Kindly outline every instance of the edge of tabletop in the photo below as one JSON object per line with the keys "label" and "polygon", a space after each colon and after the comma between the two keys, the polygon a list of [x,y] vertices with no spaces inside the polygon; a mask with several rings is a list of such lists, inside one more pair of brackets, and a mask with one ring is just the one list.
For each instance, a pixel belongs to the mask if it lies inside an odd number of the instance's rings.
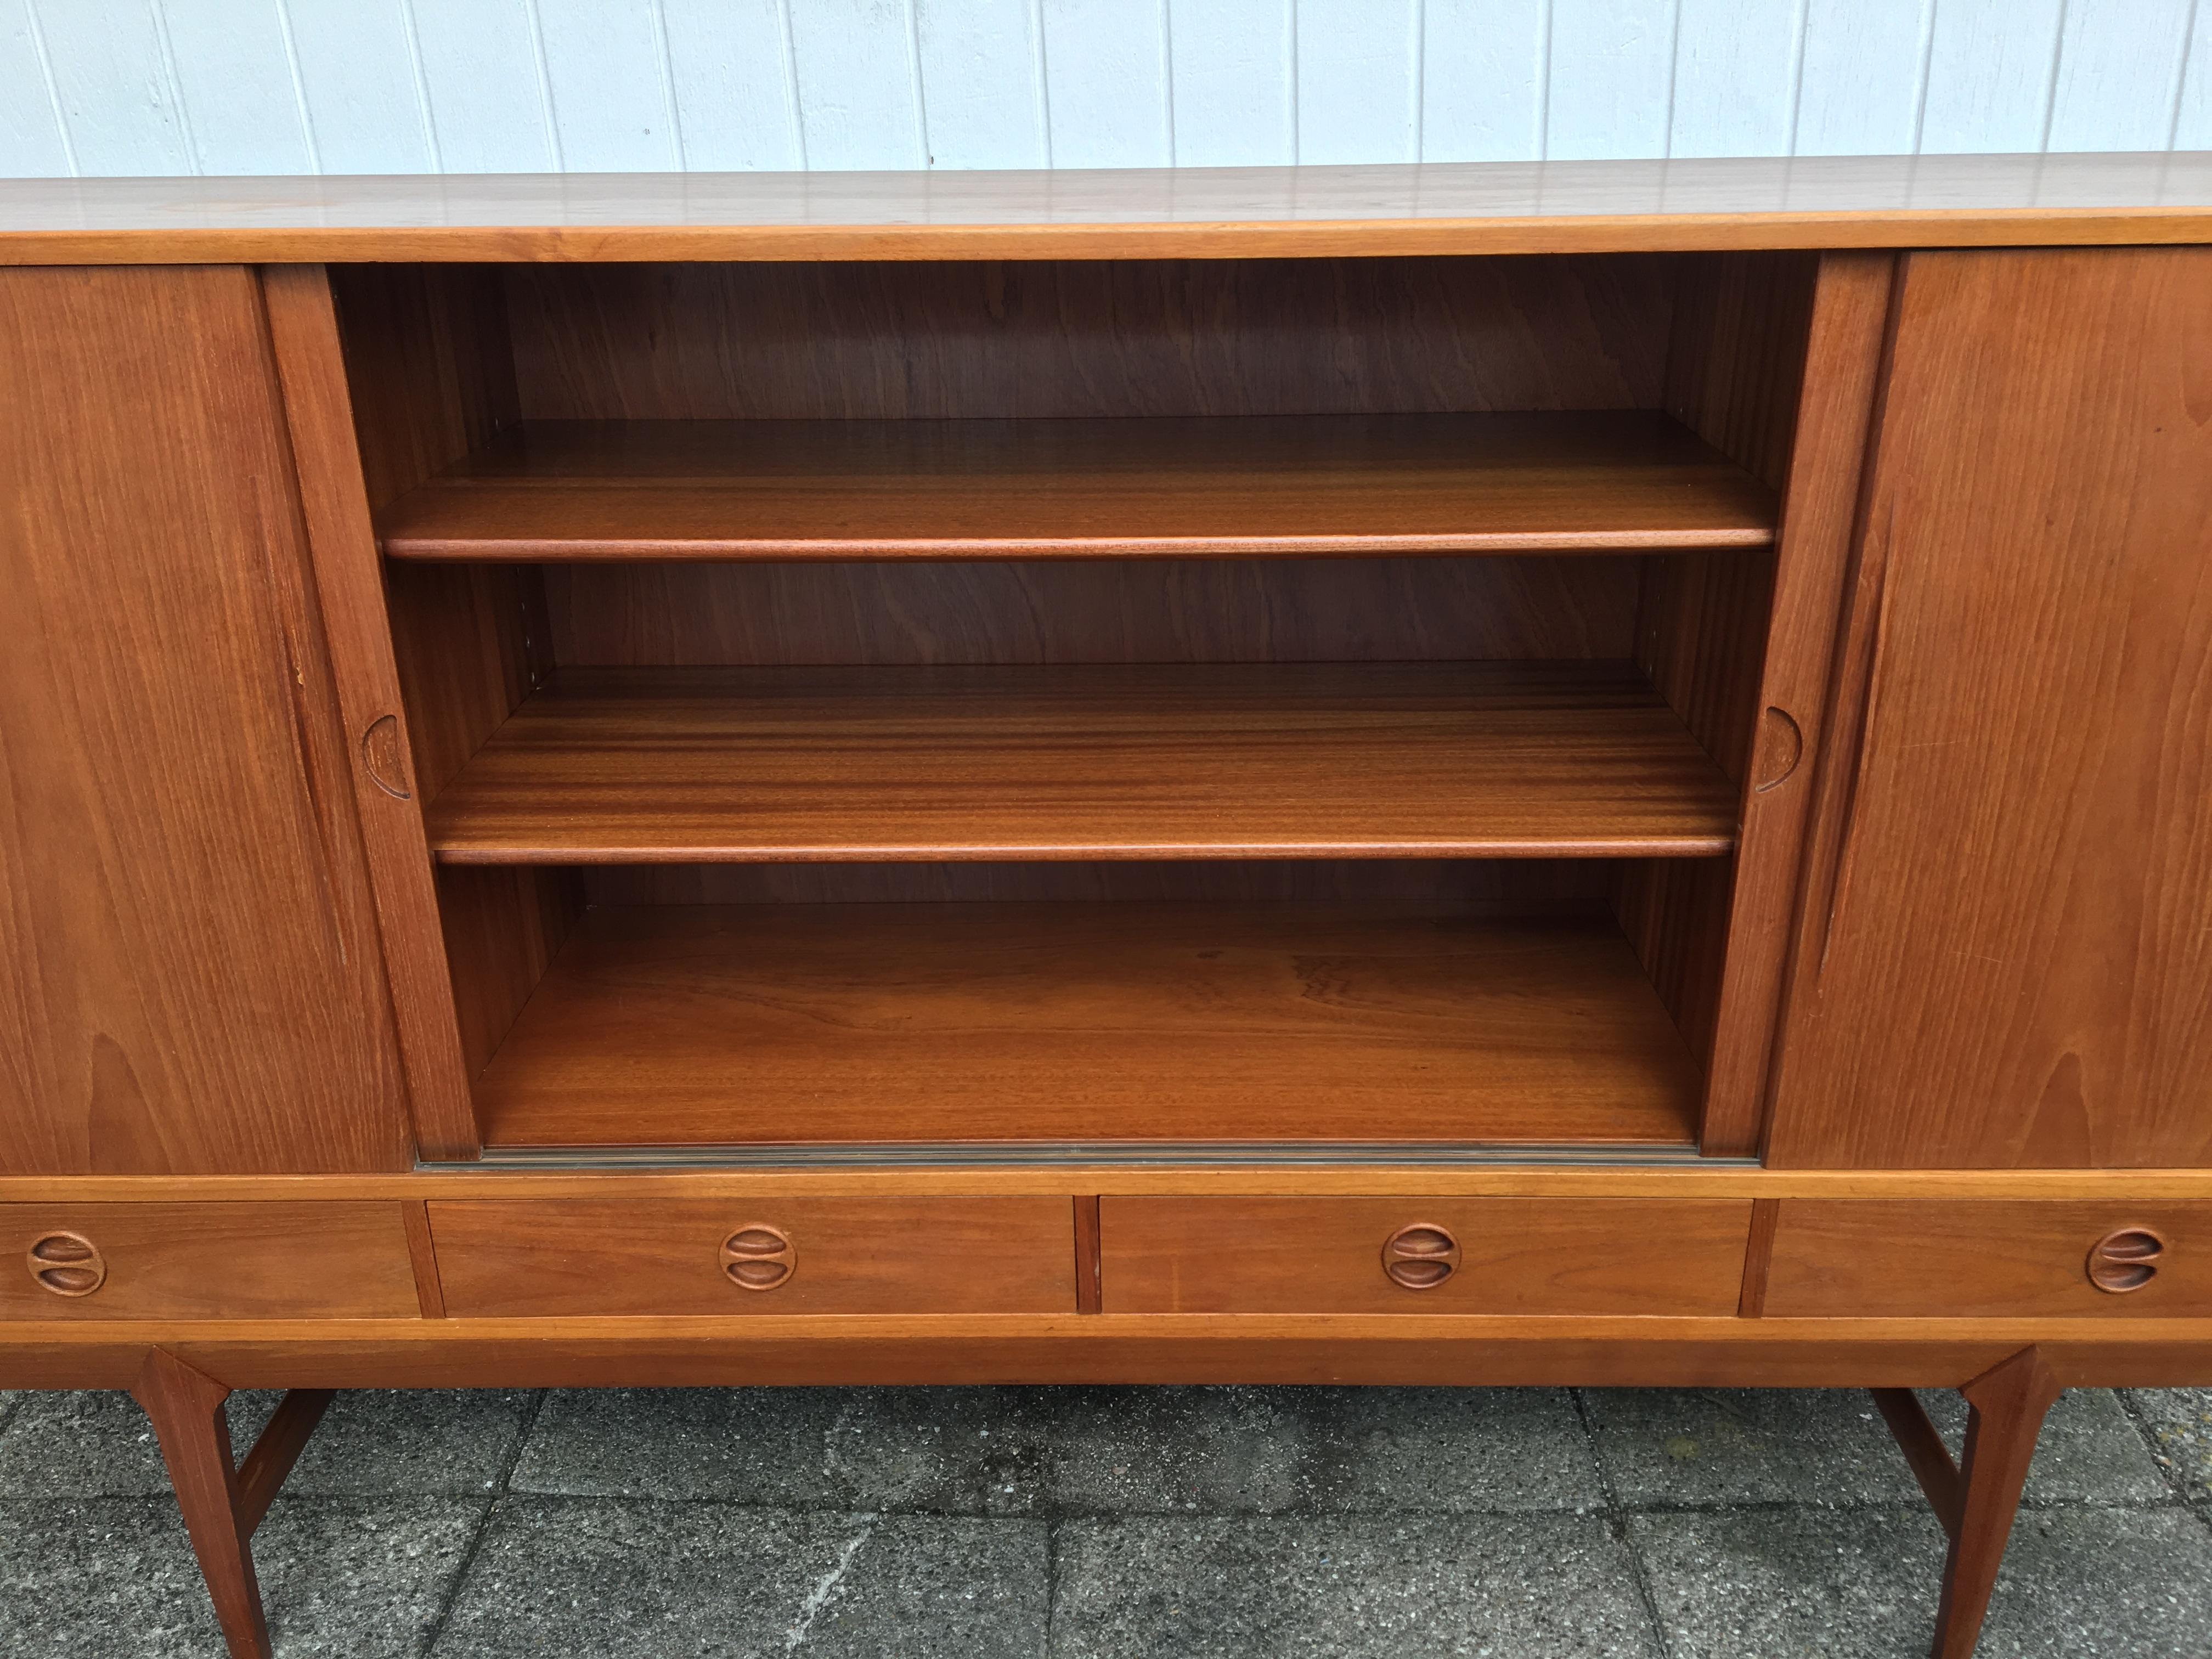
{"label": "edge of tabletop", "polygon": [[2212,242],[2212,150],[2133,154],[1410,164],[1338,167],[873,173],[566,174],[0,179],[0,264],[238,262],[758,260],[1386,256]]}

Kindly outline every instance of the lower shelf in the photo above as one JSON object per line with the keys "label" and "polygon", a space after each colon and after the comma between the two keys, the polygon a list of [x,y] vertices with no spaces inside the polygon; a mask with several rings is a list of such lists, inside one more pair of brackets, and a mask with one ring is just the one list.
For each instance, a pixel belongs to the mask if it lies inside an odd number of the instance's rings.
{"label": "lower shelf", "polygon": [[1608,920],[1479,918],[1409,906],[919,903],[609,908],[587,912],[477,1084],[479,1115],[488,1150],[994,1142],[1324,1142],[1685,1146],[1695,1139],[1697,1067],[1625,939]]}

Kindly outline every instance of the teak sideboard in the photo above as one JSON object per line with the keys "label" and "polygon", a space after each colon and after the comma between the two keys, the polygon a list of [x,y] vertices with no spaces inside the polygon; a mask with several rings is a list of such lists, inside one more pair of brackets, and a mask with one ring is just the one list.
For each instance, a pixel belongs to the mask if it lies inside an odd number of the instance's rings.
{"label": "teak sideboard", "polygon": [[[2212,1383],[2212,155],[1034,174],[16,182],[0,188],[0,1387],[130,1387],[149,1413],[233,1653],[268,1652],[248,1540],[333,1389],[365,1387],[1097,1381],[1868,1387],[1952,1539],[1936,1652],[1972,1650],[2045,1411],[2068,1385]],[[234,1466],[222,1402],[242,1386],[292,1390],[251,1455]],[[1959,1387],[1974,1408],[1955,1462],[1911,1390]]]}

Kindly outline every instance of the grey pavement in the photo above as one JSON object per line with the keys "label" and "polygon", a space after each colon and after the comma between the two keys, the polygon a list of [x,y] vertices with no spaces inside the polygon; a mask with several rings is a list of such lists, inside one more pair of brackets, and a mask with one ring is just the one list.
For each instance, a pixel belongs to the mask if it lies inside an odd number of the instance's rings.
{"label": "grey pavement", "polygon": [[[254,1540],[279,1656],[359,1659],[720,1659],[789,1655],[1035,1659],[1921,1659],[1934,1611],[1943,1540],[1869,1401],[1857,1392],[1003,1388],[343,1394]],[[2069,1394],[2051,1417],[1982,1650],[1988,1659],[2212,1659],[2212,1389]],[[147,1425],[127,1396],[102,1394],[0,1394],[0,1656],[180,1659],[222,1652]],[[241,1448],[275,1401],[246,1394],[231,1403]],[[1965,1418],[1954,1395],[1927,1396],[1954,1446]]]}

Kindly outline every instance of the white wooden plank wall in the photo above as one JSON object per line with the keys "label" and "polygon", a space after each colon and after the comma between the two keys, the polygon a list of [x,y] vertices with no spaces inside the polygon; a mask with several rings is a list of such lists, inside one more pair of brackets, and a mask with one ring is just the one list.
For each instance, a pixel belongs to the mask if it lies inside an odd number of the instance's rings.
{"label": "white wooden plank wall", "polygon": [[0,0],[0,175],[1086,167],[2024,150],[2212,149],[2212,0]]}

